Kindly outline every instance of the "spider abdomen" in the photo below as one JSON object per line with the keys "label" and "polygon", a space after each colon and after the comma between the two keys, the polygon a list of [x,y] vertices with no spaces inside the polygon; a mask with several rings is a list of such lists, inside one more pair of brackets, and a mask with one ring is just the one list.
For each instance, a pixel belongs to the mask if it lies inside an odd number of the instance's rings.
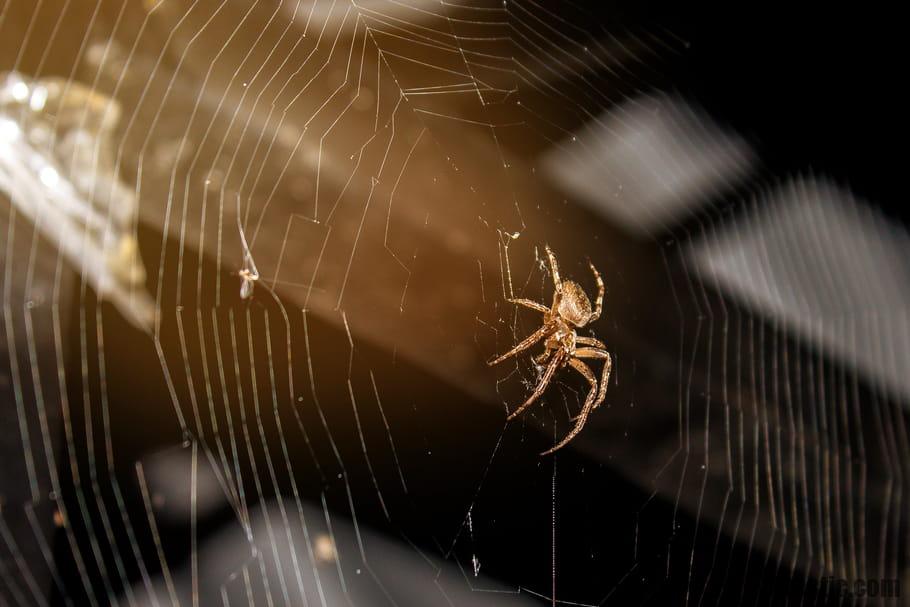
{"label": "spider abdomen", "polygon": [[575,326],[582,326],[588,322],[592,312],[592,306],[586,294],[580,285],[572,281],[566,281],[562,283],[562,293],[557,310],[560,317]]}

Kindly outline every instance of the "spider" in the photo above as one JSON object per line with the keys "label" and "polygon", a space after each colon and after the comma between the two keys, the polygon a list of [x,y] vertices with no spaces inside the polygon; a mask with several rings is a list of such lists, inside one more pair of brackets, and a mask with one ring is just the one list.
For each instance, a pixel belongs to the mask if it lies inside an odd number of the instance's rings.
{"label": "spider", "polygon": [[[605,288],[602,278],[593,264],[589,263],[599,289],[593,310],[590,301],[581,286],[574,281],[561,281],[555,255],[547,245],[546,250],[555,289],[551,308],[527,299],[507,299],[511,303],[524,306],[543,313],[543,323],[541,327],[506,353],[487,363],[493,366],[529,348],[545,337],[545,351],[534,358],[535,363],[546,366],[538,384],[526,401],[508,416],[508,420],[514,419],[537,400],[544,392],[557,370],[569,365],[581,374],[590,383],[590,389],[580,413],[571,420],[577,423],[563,440],[540,455],[548,455],[565,446],[581,431],[590,413],[604,401],[612,365],[612,359],[604,344],[595,338],[577,335],[576,330],[596,320],[601,314]],[[601,359],[605,361],[599,384],[593,372],[581,359]]]}

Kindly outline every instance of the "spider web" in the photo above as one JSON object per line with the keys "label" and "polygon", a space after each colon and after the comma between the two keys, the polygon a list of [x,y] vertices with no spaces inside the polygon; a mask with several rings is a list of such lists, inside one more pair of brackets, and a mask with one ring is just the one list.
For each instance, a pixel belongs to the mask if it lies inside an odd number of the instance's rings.
{"label": "spider web", "polygon": [[[902,287],[863,269],[897,267],[907,231],[866,210],[870,205],[820,178],[795,177],[782,187],[749,190],[739,217],[718,202],[699,214],[687,210],[697,196],[716,202],[749,172],[753,153],[739,137],[717,135],[705,113],[661,91],[683,42],[657,26],[615,27],[594,7],[536,2],[250,1],[39,2],[4,3],[0,13],[4,86],[0,104],[0,186],[7,199],[2,308],[8,369],[3,369],[10,481],[0,486],[0,601],[12,605],[286,605],[590,605],[656,602],[719,604],[838,601],[825,580],[899,579],[908,560],[904,356],[910,340]],[[539,318],[504,301],[514,296],[551,301],[543,243],[557,251],[563,275],[592,289],[587,257],[602,271],[608,290],[603,320],[581,331],[605,340],[616,361],[606,402],[571,447],[546,460],[535,456],[565,434],[586,396],[582,379],[562,371],[539,404],[513,424],[503,418],[540,379],[529,354],[492,371],[484,363],[539,327]],[[835,266],[823,244],[832,234],[850,238],[847,261]],[[697,148],[711,151],[699,162],[684,157]],[[838,298],[853,283],[866,288]]]}

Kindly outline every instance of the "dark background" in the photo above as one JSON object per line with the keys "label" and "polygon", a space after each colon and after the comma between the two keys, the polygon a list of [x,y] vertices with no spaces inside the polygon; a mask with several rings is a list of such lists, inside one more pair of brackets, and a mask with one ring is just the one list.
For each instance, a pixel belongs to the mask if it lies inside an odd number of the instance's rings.
{"label": "dark background", "polygon": [[[397,490],[398,470],[386,456],[369,470],[360,464],[360,440],[352,422],[347,374],[348,336],[336,325],[297,314],[284,324],[277,301],[261,290],[251,302],[239,301],[233,288],[222,302],[196,301],[194,283],[181,293],[186,326],[195,331],[193,309],[212,309],[224,321],[232,310],[241,336],[247,323],[293,337],[293,370],[298,393],[308,394],[295,415],[314,436],[293,435],[287,441],[301,497],[349,517],[349,489],[359,525],[427,552],[441,563],[458,564],[470,582],[471,558],[479,558],[483,573],[509,587],[549,593],[555,561],[557,596],[564,601],[615,605],[661,604],[840,604],[817,579],[817,571],[807,573],[741,539],[733,541],[713,524],[677,507],[674,497],[651,492],[613,469],[609,462],[569,448],[553,459],[537,457],[553,440],[528,423],[503,429],[502,411],[394,356],[392,352],[357,338],[351,382],[368,395],[371,370],[380,387],[408,491]],[[901,222],[906,222],[903,167],[898,165],[904,143],[904,41],[896,14],[884,14],[870,5],[834,7],[713,4],[631,3],[627,6],[589,7],[599,18],[592,31],[613,26],[653,32],[671,41],[656,81],[701,104],[713,118],[743,134],[759,153],[761,169],[735,192],[713,202],[737,215],[741,193],[792,174],[822,174],[833,177]],[[153,345],[105,304],[106,369],[117,462],[114,472],[122,484],[130,516],[146,516],[133,464],[151,452],[190,444],[196,437],[182,435],[177,422],[150,405],[171,401]],[[170,567],[186,566],[190,555],[190,521],[159,523]],[[67,537],[57,531],[53,547],[63,586],[76,590],[83,576],[67,556]],[[237,523],[234,510],[227,505],[198,521],[199,542]],[[68,378],[81,377],[77,307],[68,312]],[[382,421],[374,410],[360,418],[368,444],[377,445],[387,440]],[[145,226],[139,236],[145,259],[157,259],[162,233]],[[121,583],[92,569],[88,577],[99,592],[108,582],[119,595]],[[155,570],[155,547],[147,533],[137,538],[149,567]],[[206,276],[221,272],[225,283],[236,281],[236,274],[200,257]],[[679,231],[694,230],[717,212],[712,207],[688,219]],[[160,341],[173,345],[177,340],[176,317],[166,318]],[[172,305],[181,286],[165,271],[165,301]],[[676,375],[665,382],[654,380],[652,390],[677,392]],[[676,362],[680,354],[671,329],[664,353]],[[267,366],[260,367],[258,390],[268,403]],[[131,584],[141,579],[135,560],[122,564]],[[79,504],[78,491],[63,474],[67,502]],[[94,307],[93,296],[72,285],[72,297]],[[73,403],[83,399],[78,378],[68,386]],[[76,428],[86,425],[83,408],[74,408],[72,423]],[[640,449],[649,450],[653,436],[632,434]],[[374,479],[384,492],[388,518],[377,501]],[[284,353],[272,352],[273,367],[284,372]],[[641,245],[656,254],[663,246],[659,237]],[[288,424],[295,416],[289,403],[282,403],[281,414]],[[308,392],[311,377],[326,421]],[[248,354],[252,360],[266,360],[259,343]],[[677,428],[671,423],[654,434],[675,437]],[[289,478],[279,473],[281,493],[288,494]],[[642,304],[641,316],[628,322],[647,322],[648,305]],[[177,243],[167,243],[168,260],[177,256]],[[93,312],[85,320],[90,336],[96,327]],[[74,532],[86,546],[88,535],[83,527]],[[344,461],[358,460],[356,465],[340,466],[333,447]],[[63,605],[59,586],[50,602]],[[672,267],[668,284],[679,278],[679,268]],[[468,533],[464,519],[470,510],[473,529]],[[277,428],[264,428],[274,445]],[[110,487],[104,486],[105,501],[115,499]],[[73,604],[86,600],[73,590]],[[265,482],[266,499],[276,488]]]}

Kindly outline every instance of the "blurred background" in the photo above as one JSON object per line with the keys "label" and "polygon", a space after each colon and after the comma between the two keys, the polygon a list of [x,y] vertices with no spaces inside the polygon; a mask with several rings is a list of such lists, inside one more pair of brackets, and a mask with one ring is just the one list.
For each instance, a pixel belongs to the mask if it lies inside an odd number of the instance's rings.
{"label": "blurred background", "polygon": [[[0,263],[3,305],[0,356],[0,605],[906,605],[910,594],[910,440],[907,423],[910,394],[910,248],[899,151],[905,125],[900,20],[869,8],[615,2],[363,0],[8,0],[0,5]],[[564,436],[585,399],[584,379],[562,370],[539,403],[511,423],[505,418],[539,381],[532,350],[492,369],[485,364],[539,327],[540,314],[506,302],[514,296],[550,303],[553,289],[542,249],[555,250],[563,274],[595,292],[588,259],[602,272],[607,290],[602,318],[579,332],[602,339],[615,359],[607,397],[577,438],[554,456],[538,455]]]}

